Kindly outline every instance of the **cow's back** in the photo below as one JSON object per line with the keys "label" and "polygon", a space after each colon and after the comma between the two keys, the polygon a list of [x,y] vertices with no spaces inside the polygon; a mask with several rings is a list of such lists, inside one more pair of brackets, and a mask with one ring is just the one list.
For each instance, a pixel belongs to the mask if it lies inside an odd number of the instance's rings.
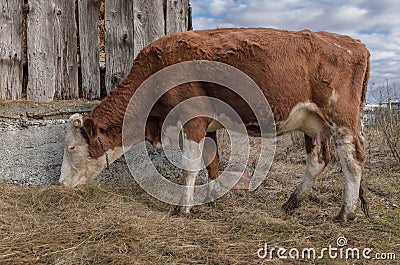
{"label": "cow's back", "polygon": [[[329,111],[331,103],[329,97],[335,93],[347,94],[345,90],[350,90],[354,94],[354,98],[361,99],[362,81],[369,55],[368,49],[358,41],[346,36],[323,32],[316,33],[306,30],[295,32],[281,30],[258,28],[247,28],[243,29],[225,29],[194,31],[173,34],[162,38],[152,43],[143,50],[146,55],[157,53],[157,64],[155,68],[160,69],[181,62],[195,60],[208,60],[221,62],[231,65],[244,72],[254,80],[266,96],[277,120],[283,120],[287,118],[292,108],[300,102],[316,102],[318,106]],[[217,87],[210,85],[207,94],[211,96]],[[230,92],[222,91],[216,94],[225,94]],[[361,89],[353,89],[357,86]]]}

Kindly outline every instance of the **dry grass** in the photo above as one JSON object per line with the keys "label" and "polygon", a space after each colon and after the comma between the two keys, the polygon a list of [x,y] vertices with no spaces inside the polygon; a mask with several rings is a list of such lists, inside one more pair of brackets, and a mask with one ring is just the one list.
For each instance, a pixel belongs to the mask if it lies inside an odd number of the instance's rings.
{"label": "dry grass", "polygon": [[[371,204],[372,220],[367,220],[358,209],[356,222],[345,225],[335,224],[331,220],[339,210],[343,187],[343,177],[332,164],[320,179],[317,186],[299,211],[292,216],[285,216],[280,209],[304,171],[304,152],[288,149],[286,144],[281,145],[269,176],[256,192],[232,191],[211,207],[205,205],[194,208],[191,220],[169,216],[172,206],[161,203],[147,195],[137,186],[117,189],[108,187],[88,186],[73,190],[56,187],[34,188],[24,189],[0,183],[0,264],[285,264],[290,262],[296,264],[345,264],[345,260],[321,260],[283,261],[276,258],[272,260],[259,260],[255,252],[266,243],[270,246],[290,248],[314,247],[319,250],[330,245],[335,246],[337,237],[346,235],[349,247],[371,247],[376,252],[396,252],[398,261],[400,257],[400,209],[395,207],[400,204],[400,167],[382,153],[381,137],[369,137],[374,139],[369,149],[370,162],[366,174],[370,190],[369,197]],[[349,260],[348,264],[393,264],[397,261],[366,261]],[[290,142],[290,138],[283,138],[281,142]]]}

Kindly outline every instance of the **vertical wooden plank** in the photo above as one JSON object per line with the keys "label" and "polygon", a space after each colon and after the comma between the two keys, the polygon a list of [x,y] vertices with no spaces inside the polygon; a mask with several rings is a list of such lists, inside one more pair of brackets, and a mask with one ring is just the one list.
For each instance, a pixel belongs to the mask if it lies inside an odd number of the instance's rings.
{"label": "vertical wooden plank", "polygon": [[168,34],[185,31],[188,29],[189,6],[189,0],[167,0],[166,15],[166,33]]}
{"label": "vertical wooden plank", "polygon": [[75,99],[79,97],[78,76],[77,51],[76,18],[75,20],[75,0],[55,0],[55,25],[54,23],[55,31],[55,53],[57,53],[55,75],[56,73],[55,96],[56,99]]}
{"label": "vertical wooden plank", "polygon": [[80,59],[81,64],[82,86],[83,97],[87,99],[96,99],[100,98],[100,76],[99,53],[100,48],[99,45],[98,28],[101,0],[78,0],[79,26]]}
{"label": "vertical wooden plank", "polygon": [[29,12],[27,16],[27,35],[28,65],[29,73],[27,91],[27,96],[28,100],[39,101],[52,101],[55,93],[56,80],[55,69],[56,69],[55,60],[56,57],[54,44],[54,1],[50,0],[46,1],[38,0],[28,0]]}
{"label": "vertical wooden plank", "polygon": [[105,77],[107,93],[109,93],[121,80],[127,76],[130,70],[134,56],[134,36],[133,31],[134,27],[133,10],[133,0],[114,0],[112,1],[106,1],[105,6],[105,33],[106,67],[106,75]]}
{"label": "vertical wooden plank", "polygon": [[23,49],[22,45],[23,41],[23,19],[22,10],[23,0],[0,0],[0,72],[0,99],[5,99],[16,100],[21,98],[23,79],[23,66],[22,62],[23,54]]}
{"label": "vertical wooden plank", "polygon": [[141,50],[148,44],[153,41],[165,35],[165,20],[163,6],[163,1],[159,0],[152,1],[144,0],[136,0],[134,6],[134,47],[134,57],[136,57]]}

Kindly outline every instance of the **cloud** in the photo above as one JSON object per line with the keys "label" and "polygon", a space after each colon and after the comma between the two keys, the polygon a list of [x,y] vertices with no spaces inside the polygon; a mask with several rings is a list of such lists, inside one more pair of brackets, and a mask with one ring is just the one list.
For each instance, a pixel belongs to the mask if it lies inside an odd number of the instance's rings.
{"label": "cloud", "polygon": [[336,14],[336,19],[343,22],[343,21],[350,22],[354,21],[355,22],[365,19],[367,14],[368,14],[368,10],[363,8],[358,7],[349,5],[343,5],[345,6],[341,6]]}
{"label": "cloud", "polygon": [[292,30],[310,29],[316,31],[328,31],[348,35],[361,40],[371,52],[371,82],[383,82],[386,78],[395,81],[400,81],[400,5],[396,1],[388,0],[356,0],[350,1],[340,0],[336,1],[324,0],[190,0],[193,7],[193,24],[196,29],[208,29],[220,27],[269,27]]}
{"label": "cloud", "polygon": [[396,57],[396,53],[392,51],[378,51],[380,50],[373,52],[372,56],[371,56],[374,61],[381,60],[392,59],[390,58]]}
{"label": "cloud", "polygon": [[235,4],[236,3],[232,0],[211,0],[208,9],[211,15],[215,16],[219,16],[223,15],[225,11],[234,8]]}
{"label": "cloud", "polygon": [[230,23],[224,22],[223,20],[211,17],[194,17],[193,20],[193,25],[197,25],[196,29],[204,29],[208,28],[208,25],[212,24],[216,26],[213,28],[226,28],[235,27],[235,25]]}

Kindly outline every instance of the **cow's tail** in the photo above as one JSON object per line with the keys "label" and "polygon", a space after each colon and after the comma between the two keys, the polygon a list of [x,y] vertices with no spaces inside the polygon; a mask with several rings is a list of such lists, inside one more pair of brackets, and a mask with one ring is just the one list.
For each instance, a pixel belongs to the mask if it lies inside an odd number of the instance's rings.
{"label": "cow's tail", "polygon": [[368,51],[367,62],[364,77],[362,85],[362,91],[360,105],[360,117],[359,126],[360,134],[363,141],[364,136],[363,138],[364,133],[362,132],[364,131],[363,118],[364,109],[366,102],[366,97],[368,85],[370,74],[370,55]]}
{"label": "cow's tail", "polygon": [[[364,133],[363,117],[364,109],[366,102],[366,96],[370,74],[370,55],[368,51],[367,64],[365,71],[364,78],[362,85],[362,93],[360,105],[360,120],[359,133],[359,137],[362,147],[365,153],[366,147],[366,141]],[[366,197],[367,187],[365,182],[364,173],[361,178],[361,181],[359,191],[359,198],[361,202],[361,206],[362,210],[367,218],[370,218],[369,209],[369,204]]]}
{"label": "cow's tail", "polygon": [[362,90],[361,105],[360,107],[363,109],[365,105],[366,101],[366,96],[367,90],[370,74],[370,55],[368,52],[367,63],[367,64],[366,68],[363,82],[362,86]]}

